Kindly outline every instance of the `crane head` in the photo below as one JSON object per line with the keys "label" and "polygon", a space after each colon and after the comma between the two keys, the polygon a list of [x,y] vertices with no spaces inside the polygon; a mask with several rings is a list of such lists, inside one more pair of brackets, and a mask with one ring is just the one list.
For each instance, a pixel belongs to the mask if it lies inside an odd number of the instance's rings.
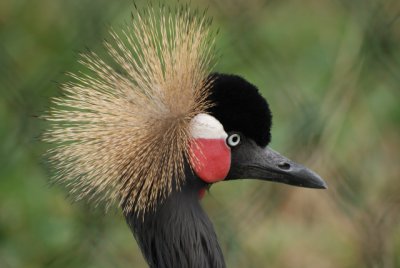
{"label": "crane head", "polygon": [[212,183],[223,180],[248,179],[258,179],[283,183],[308,188],[327,188],[326,184],[321,177],[311,170],[287,158],[268,147],[271,137],[272,116],[268,103],[261,95],[256,87],[239,76],[222,74],[213,74],[209,77],[213,80],[209,98],[214,105],[208,109],[209,115],[201,114],[192,119],[192,128],[193,142],[191,143],[193,155],[192,160],[192,167],[200,179],[207,183]]}

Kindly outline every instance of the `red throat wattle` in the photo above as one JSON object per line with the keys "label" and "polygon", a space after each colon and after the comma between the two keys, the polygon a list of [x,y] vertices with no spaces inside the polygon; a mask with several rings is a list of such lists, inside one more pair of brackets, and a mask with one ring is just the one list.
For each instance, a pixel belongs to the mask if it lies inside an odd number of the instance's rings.
{"label": "red throat wattle", "polygon": [[197,176],[205,182],[208,183],[213,183],[225,179],[230,169],[231,161],[231,153],[230,148],[226,143],[227,134],[224,130],[222,124],[215,118],[206,114],[200,114],[192,119],[191,125],[192,139],[190,143],[190,149],[191,153],[190,162],[193,169]]}
{"label": "red throat wattle", "polygon": [[206,192],[206,189],[205,188],[201,188],[198,192],[198,199],[201,200],[204,196]]}
{"label": "red throat wattle", "polygon": [[224,139],[214,139],[198,138],[191,141],[191,150],[193,154],[191,161],[192,166],[196,174],[204,181],[208,183],[213,183],[224,179],[227,175],[229,171],[231,162],[231,154],[230,149],[227,145]]}

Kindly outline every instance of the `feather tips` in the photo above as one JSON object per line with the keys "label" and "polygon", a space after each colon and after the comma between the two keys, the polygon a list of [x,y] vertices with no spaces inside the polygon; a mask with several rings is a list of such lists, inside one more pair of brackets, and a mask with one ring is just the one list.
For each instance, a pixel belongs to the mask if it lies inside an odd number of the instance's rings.
{"label": "feather tips", "polygon": [[[209,28],[209,21],[202,16],[196,16],[187,8],[171,11],[162,8],[149,8],[146,12],[137,14],[131,24],[119,33],[111,31],[111,41],[104,43],[112,64],[92,52],[81,56],[80,62],[86,70],[75,74],[69,74],[72,81],[61,86],[63,97],[53,98],[53,106],[43,118],[50,122],[50,127],[44,134],[43,140],[57,145],[48,152],[49,160],[56,170],[55,181],[65,184],[77,199],[88,199],[97,204],[104,201],[108,206],[115,202],[126,211],[141,213],[154,209],[157,204],[165,199],[175,187],[179,189],[184,181],[184,161],[189,157],[190,121],[194,116],[207,110],[211,106],[207,101],[211,81],[207,80],[213,60],[214,37]],[[117,65],[118,73],[112,65]]]}

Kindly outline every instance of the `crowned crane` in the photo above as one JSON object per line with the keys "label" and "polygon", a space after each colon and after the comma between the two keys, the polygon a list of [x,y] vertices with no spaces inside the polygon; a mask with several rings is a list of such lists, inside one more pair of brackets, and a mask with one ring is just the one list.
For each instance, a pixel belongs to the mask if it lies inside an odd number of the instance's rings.
{"label": "crowned crane", "polygon": [[186,8],[171,11],[161,7],[137,13],[131,25],[121,33],[111,32],[112,40],[105,43],[109,56],[115,62],[111,64],[93,52],[83,55],[80,61],[86,69],[78,74],[70,74],[72,81],[62,85],[63,96],[53,99],[54,106],[44,117],[51,125],[44,135],[44,140],[57,145],[47,153],[56,170],[54,180],[63,183],[77,199],[87,199],[95,203],[104,202],[107,207],[114,203],[119,206],[150,267],[225,267],[224,259],[212,224],[202,207],[200,201],[205,189],[209,188],[213,183],[238,179],[256,179],[279,182],[297,186],[313,188],[326,188],[325,182],[314,172],[290,160],[268,147],[271,139],[270,131],[272,118],[268,103],[261,95],[256,87],[239,76],[210,72],[213,61],[214,34],[210,29],[210,21]]}

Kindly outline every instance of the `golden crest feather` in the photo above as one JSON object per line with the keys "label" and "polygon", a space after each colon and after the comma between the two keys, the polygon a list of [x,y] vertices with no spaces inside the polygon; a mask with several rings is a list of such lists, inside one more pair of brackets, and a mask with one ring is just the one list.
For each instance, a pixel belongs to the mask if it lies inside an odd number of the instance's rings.
{"label": "golden crest feather", "polygon": [[73,80],[62,85],[63,96],[52,99],[53,106],[44,117],[51,124],[43,137],[44,141],[56,144],[48,153],[51,164],[56,168],[55,181],[65,184],[76,199],[89,199],[96,203],[104,201],[109,206],[115,202],[127,212],[131,211],[142,213],[153,209],[157,203],[165,199],[175,187],[179,189],[184,181],[184,164],[190,153],[188,144],[190,139],[189,123],[194,116],[205,111],[211,105],[207,101],[210,81],[206,81],[214,59],[214,36],[210,29],[210,21],[203,15],[195,14],[185,7],[171,12],[164,7],[156,8],[151,7],[144,12],[137,12],[129,25],[119,33],[111,31],[111,41],[105,43],[107,53],[112,60],[112,65],[94,52],[82,55],[80,61],[85,71],[69,75]]}

